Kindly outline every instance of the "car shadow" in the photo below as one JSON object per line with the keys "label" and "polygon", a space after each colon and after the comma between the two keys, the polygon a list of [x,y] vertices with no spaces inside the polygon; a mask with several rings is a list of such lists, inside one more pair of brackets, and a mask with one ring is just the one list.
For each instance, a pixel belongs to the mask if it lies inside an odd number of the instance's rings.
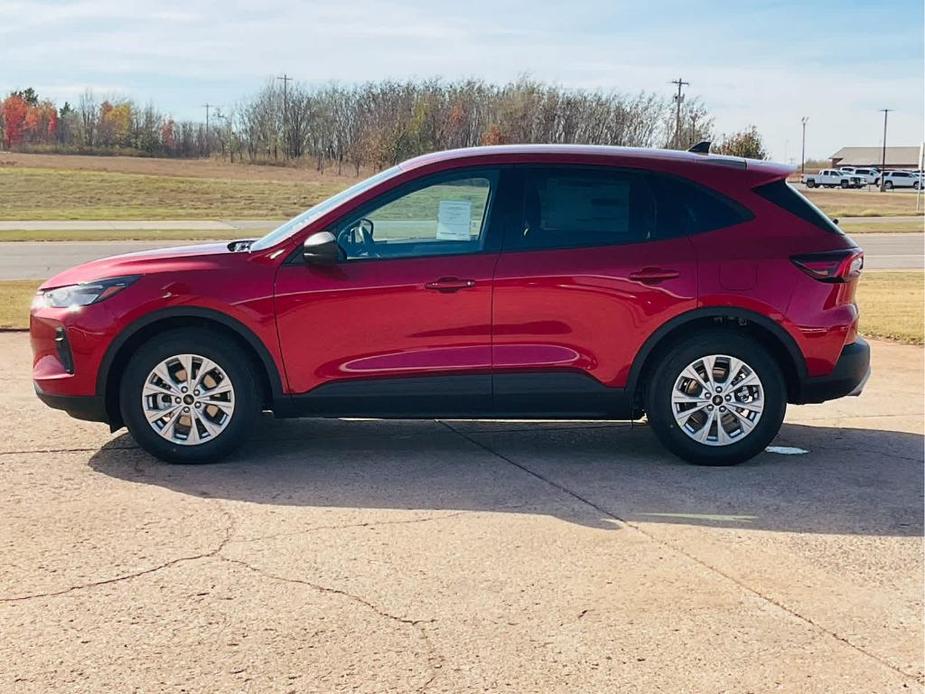
{"label": "car shadow", "polygon": [[724,469],[690,466],[663,451],[646,425],[603,423],[545,423],[342,420],[277,420],[267,417],[255,438],[230,460],[210,465],[180,466],[161,463],[137,448],[128,434],[119,435],[92,456],[89,465],[100,473],[136,483],[155,485],[190,495],[262,504],[327,508],[437,510],[544,514],[595,528],[620,528],[619,521],[680,524],[790,532],[921,537],[923,530],[923,436],[911,433],[786,424],[774,444],[807,450],[801,455],[763,454],[742,465]]}

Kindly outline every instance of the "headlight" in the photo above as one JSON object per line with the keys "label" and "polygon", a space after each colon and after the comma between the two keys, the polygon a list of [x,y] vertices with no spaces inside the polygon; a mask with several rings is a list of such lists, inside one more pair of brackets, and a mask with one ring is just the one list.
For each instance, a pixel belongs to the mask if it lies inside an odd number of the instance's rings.
{"label": "headlight", "polygon": [[40,291],[36,297],[36,305],[51,308],[60,308],[81,307],[100,302],[114,295],[137,280],[140,276],[125,276],[71,285]]}

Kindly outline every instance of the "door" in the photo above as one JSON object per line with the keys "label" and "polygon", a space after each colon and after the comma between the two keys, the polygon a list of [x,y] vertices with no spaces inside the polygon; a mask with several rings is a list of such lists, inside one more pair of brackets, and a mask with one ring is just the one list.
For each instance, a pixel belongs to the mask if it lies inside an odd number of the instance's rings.
{"label": "door", "polygon": [[662,179],[642,172],[605,168],[546,167],[528,169],[524,179],[523,224],[505,235],[503,251],[495,273],[493,324],[494,395],[496,410],[503,414],[627,416],[629,403],[622,393],[634,358],[646,338],[670,318],[697,306],[697,269],[693,249],[686,235],[689,221],[676,206],[656,207],[659,196],[680,200],[683,193],[674,189],[673,179]]}
{"label": "door", "polygon": [[337,237],[343,258],[333,266],[311,266],[297,259],[281,267],[276,280],[276,306],[279,336],[290,392],[298,396],[304,410],[328,414],[463,414],[490,406],[490,337],[492,278],[499,242],[491,228],[491,213],[498,186],[497,170],[477,169],[426,177],[387,193],[344,218],[329,229]]}

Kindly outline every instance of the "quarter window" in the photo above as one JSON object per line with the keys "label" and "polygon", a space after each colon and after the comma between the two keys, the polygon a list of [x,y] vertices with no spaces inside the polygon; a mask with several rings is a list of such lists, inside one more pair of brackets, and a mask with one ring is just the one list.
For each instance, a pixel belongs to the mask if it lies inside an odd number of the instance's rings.
{"label": "quarter window", "polygon": [[741,223],[752,218],[752,213],[723,196],[709,189],[680,178],[658,174],[652,174],[652,183],[656,196],[656,237],[661,238],[670,238],[683,235],[707,232]]}

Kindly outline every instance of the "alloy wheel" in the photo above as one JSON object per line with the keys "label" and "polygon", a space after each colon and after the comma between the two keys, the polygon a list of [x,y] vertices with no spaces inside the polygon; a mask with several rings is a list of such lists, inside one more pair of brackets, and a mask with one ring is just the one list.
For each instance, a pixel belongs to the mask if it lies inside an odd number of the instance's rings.
{"label": "alloy wheel", "polygon": [[727,355],[715,354],[698,358],[685,367],[676,380],[671,395],[672,412],[677,426],[689,437],[699,443],[710,446],[727,446],[742,440],[754,430],[764,410],[764,388],[758,375],[751,366],[741,359]]}
{"label": "alloy wheel", "polygon": [[145,380],[142,390],[142,408],[146,419],[154,431],[171,443],[190,446],[203,444],[215,440],[226,429],[232,418],[235,406],[235,397],[233,383],[223,368],[208,358],[194,354],[180,354],[164,359],[152,369]]}

